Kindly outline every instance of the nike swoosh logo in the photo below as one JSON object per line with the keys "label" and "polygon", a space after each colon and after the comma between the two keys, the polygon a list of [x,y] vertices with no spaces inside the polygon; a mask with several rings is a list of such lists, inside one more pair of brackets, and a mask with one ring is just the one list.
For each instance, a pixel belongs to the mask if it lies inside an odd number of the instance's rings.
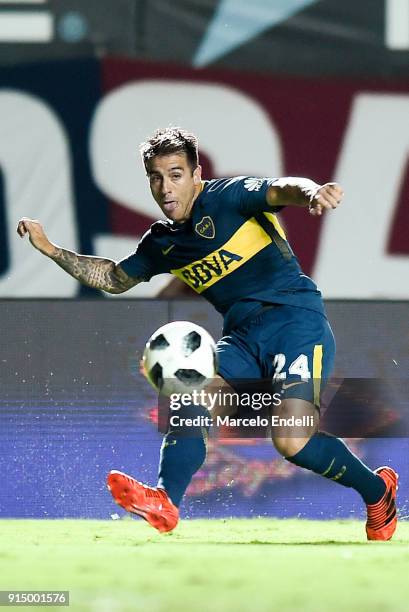
{"label": "nike swoosh logo", "polygon": [[173,445],[176,445],[177,444],[177,440],[173,440],[169,442],[165,442],[163,446],[165,447]]}
{"label": "nike swoosh logo", "polygon": [[298,382],[293,382],[286,385],[284,383],[282,386],[282,390],[285,390],[289,388],[297,385],[304,384],[307,382],[305,381],[296,381]]}
{"label": "nike swoosh logo", "polygon": [[176,245],[172,244],[167,248],[166,249],[162,249],[162,253],[163,255],[167,255],[174,247]]}

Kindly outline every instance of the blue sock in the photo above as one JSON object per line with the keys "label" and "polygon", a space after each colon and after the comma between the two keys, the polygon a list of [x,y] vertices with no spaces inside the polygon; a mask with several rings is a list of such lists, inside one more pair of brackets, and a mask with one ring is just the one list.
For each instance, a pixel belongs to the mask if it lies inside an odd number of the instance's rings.
{"label": "blue sock", "polygon": [[[206,456],[208,430],[204,427],[185,426],[172,426],[164,437],[161,449],[158,478],[158,487],[164,488],[174,504],[178,507],[193,476],[204,463]],[[177,411],[177,415],[182,418],[193,418],[199,416],[209,416],[208,410],[200,406],[191,405],[182,407]]]}
{"label": "blue sock", "polygon": [[367,505],[379,502],[385,492],[386,486],[383,480],[360,461],[348,448],[342,440],[323,432],[317,432],[297,454],[286,459],[295,465],[305,468],[334,481],[344,486],[353,488],[361,495]]}

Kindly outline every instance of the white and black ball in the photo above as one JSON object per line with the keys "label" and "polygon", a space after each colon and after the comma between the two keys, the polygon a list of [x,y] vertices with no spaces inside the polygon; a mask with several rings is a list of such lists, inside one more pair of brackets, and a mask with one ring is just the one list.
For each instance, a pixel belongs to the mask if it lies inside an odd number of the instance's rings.
{"label": "white and black ball", "polygon": [[152,386],[162,395],[169,396],[174,393],[190,393],[195,390],[201,390],[217,374],[217,359],[215,342],[209,333],[203,328],[191,322],[185,321],[175,321],[167,324],[158,329],[149,339],[146,345],[143,356],[143,367],[145,375]]}

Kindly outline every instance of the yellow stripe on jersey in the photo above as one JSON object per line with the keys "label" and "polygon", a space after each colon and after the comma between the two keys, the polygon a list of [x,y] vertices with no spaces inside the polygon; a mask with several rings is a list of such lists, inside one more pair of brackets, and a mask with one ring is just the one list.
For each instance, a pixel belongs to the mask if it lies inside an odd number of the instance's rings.
{"label": "yellow stripe on jersey", "polygon": [[322,369],[323,345],[315,345],[313,353],[313,377],[314,399],[314,405],[319,406],[320,404],[320,393]]}
{"label": "yellow stripe on jersey", "polygon": [[267,219],[274,227],[279,235],[282,239],[287,240],[286,235],[284,231],[275,214],[273,213],[267,212],[263,212],[264,215]]}
{"label": "yellow stripe on jersey", "polygon": [[186,283],[198,293],[202,292],[229,274],[233,272],[249,260],[260,251],[272,242],[271,238],[266,232],[258,223],[255,218],[251,218],[242,225],[225,244],[202,259],[197,260],[181,268],[171,270],[172,273]]}

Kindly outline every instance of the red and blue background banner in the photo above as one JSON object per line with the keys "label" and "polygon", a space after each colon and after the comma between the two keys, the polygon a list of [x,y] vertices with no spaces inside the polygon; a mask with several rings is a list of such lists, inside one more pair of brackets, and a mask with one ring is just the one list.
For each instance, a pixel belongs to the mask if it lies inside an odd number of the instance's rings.
{"label": "red and blue background banner", "polygon": [[[285,210],[280,216],[305,272],[313,276],[327,298],[409,298],[409,288],[403,280],[409,273],[407,228],[409,220],[407,197],[409,183],[408,160],[409,137],[407,119],[409,108],[409,81],[373,79],[342,80],[280,77],[148,63],[127,59],[108,58],[103,60],[77,60],[16,66],[2,69],[0,80],[0,297],[71,297],[96,293],[79,285],[19,240],[14,232],[17,220],[23,215],[41,220],[52,241],[72,250],[119,259],[134,249],[137,241],[159,212],[149,193],[138,151],[139,144],[158,126],[178,124],[195,131],[199,138],[205,178],[239,174],[262,176],[305,175],[318,181],[339,180],[346,192],[344,205],[334,214],[318,220],[299,210]],[[135,288],[125,296],[154,297],[162,294],[172,278],[164,275]],[[176,293],[187,291],[176,286]]]}

